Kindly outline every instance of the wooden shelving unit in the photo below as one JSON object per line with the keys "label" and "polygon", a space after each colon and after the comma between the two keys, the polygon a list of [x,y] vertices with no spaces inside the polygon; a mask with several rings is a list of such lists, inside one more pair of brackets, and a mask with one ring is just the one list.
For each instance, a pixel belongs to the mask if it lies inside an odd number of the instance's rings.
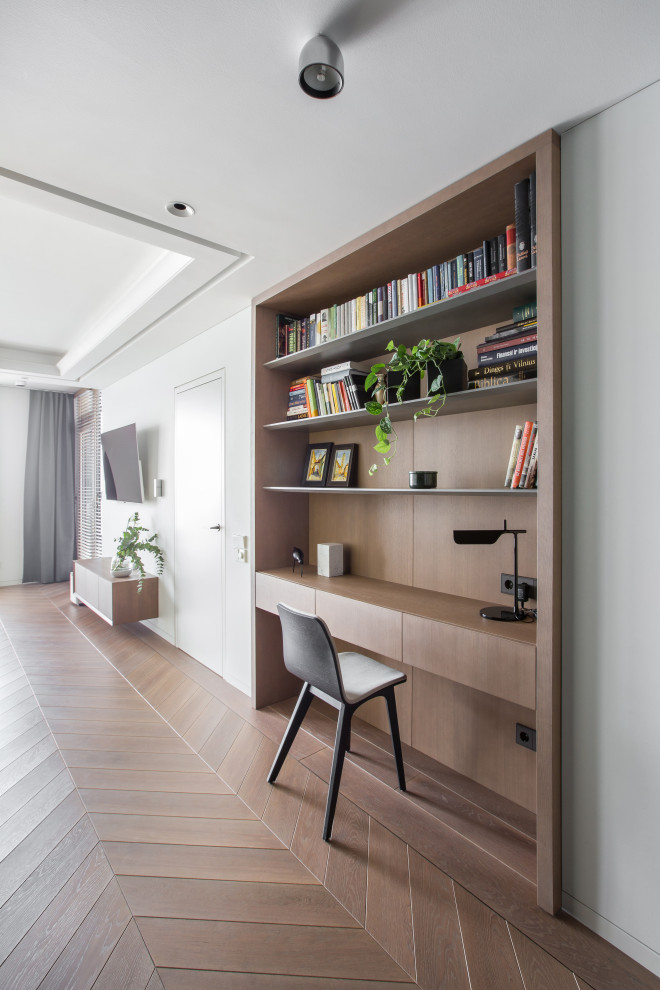
{"label": "wooden shelving unit", "polygon": [[[280,629],[273,605],[278,599],[323,613],[335,637],[403,668],[409,676],[402,695],[402,736],[410,745],[537,815],[537,903],[550,913],[559,909],[561,888],[560,795],[561,466],[559,140],[549,131],[350,243],[254,300],[255,527],[254,531],[255,605],[254,703],[258,708],[294,694],[297,686],[282,666]],[[494,326],[510,321],[515,304],[538,301],[538,380],[449,395],[437,417],[413,419],[423,399],[390,407],[400,440],[393,464],[370,475],[375,419],[362,411],[305,420],[286,421],[289,381],[343,360],[374,361],[381,357],[389,340],[409,345],[425,337],[453,340],[458,335],[469,366],[475,363],[476,346]],[[362,331],[283,358],[274,359],[275,318],[278,311],[303,316],[452,257],[501,232],[513,219],[513,185],[535,169],[537,178],[538,268],[464,293]],[[456,528],[501,528],[504,517],[510,527],[527,530],[520,542],[520,573],[539,577],[538,623],[509,630],[479,617],[477,603],[512,601],[499,595],[500,575],[512,571],[512,547],[506,539],[491,547],[456,546],[451,532]],[[307,443],[324,441],[359,444],[357,489],[312,489],[300,486]],[[538,419],[542,454],[538,492],[502,488],[514,426],[528,419]],[[343,542],[351,561],[345,579],[322,579],[307,570],[303,578],[291,572],[291,547],[300,546],[313,567],[318,542]],[[438,470],[438,488],[424,491],[408,489],[409,470]],[[515,721],[537,727],[537,754],[515,745]],[[381,727],[382,716],[374,710],[364,716]]]}

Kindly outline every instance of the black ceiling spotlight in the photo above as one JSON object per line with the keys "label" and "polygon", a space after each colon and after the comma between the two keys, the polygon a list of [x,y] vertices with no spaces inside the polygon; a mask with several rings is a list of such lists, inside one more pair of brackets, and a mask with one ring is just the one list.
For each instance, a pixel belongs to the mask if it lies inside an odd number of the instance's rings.
{"label": "black ceiling spotlight", "polygon": [[[524,608],[521,600],[518,580],[518,536],[527,530],[520,530],[508,529],[506,519],[502,530],[454,530],[453,535],[455,544],[492,545],[503,535],[508,533],[514,536],[514,607],[510,608],[502,606],[489,606],[481,609],[479,614],[483,617],[500,621],[533,621],[535,617],[534,612]],[[523,593],[522,600],[527,600]]]}
{"label": "black ceiling spotlight", "polygon": [[327,99],[335,96],[342,90],[344,81],[344,64],[341,52],[337,45],[330,39],[323,35],[318,35],[305,44],[301,52],[299,62],[299,83],[302,89],[307,95],[319,99]]}

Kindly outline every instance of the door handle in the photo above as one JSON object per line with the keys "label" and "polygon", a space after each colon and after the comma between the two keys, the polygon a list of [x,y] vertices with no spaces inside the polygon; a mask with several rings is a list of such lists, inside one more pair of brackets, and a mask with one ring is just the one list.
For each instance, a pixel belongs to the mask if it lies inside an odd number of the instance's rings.
{"label": "door handle", "polygon": [[215,525],[210,527],[209,526],[210,530],[215,530],[219,531],[223,528],[222,527],[220,524]]}

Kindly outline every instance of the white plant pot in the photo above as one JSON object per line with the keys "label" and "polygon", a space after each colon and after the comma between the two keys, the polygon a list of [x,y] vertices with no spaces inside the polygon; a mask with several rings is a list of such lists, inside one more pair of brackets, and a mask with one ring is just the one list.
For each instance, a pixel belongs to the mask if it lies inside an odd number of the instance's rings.
{"label": "white plant pot", "polygon": [[112,558],[111,565],[111,572],[113,577],[118,578],[127,578],[131,576],[133,566],[115,556]]}

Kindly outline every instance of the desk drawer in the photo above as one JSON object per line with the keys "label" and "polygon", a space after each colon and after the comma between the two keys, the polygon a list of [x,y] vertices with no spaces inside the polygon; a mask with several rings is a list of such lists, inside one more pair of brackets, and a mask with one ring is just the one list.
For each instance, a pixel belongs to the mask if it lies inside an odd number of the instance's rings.
{"label": "desk drawer", "polygon": [[396,660],[402,661],[402,616],[400,612],[319,591],[316,596],[316,613],[325,620],[333,637]]}
{"label": "desk drawer", "polygon": [[536,651],[533,645],[520,643],[441,622],[404,614],[403,619],[403,662],[426,671],[533,710],[536,706]]}
{"label": "desk drawer", "polygon": [[277,603],[282,603],[292,608],[309,613],[315,613],[315,602],[316,594],[314,589],[262,573],[256,573],[255,599],[257,607],[269,612],[277,614]]}

